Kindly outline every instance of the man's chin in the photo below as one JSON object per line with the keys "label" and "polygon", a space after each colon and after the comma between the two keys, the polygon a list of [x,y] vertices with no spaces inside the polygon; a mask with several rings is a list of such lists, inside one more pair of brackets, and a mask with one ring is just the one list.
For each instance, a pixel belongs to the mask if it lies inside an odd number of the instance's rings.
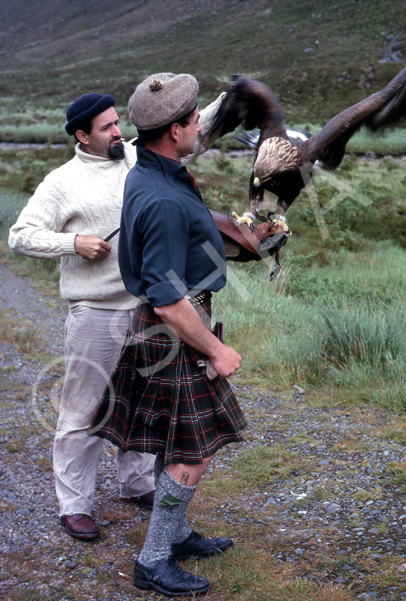
{"label": "man's chin", "polygon": [[125,148],[122,142],[120,142],[122,141],[111,144],[109,144],[107,152],[109,158],[113,160],[120,160],[124,159],[125,153]]}

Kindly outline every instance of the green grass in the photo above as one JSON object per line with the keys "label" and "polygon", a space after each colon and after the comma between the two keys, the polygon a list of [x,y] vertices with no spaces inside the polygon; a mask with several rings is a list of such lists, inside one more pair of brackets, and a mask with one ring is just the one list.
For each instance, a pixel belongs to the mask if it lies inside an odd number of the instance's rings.
{"label": "green grass", "polygon": [[387,483],[390,485],[394,485],[400,487],[406,493],[406,463],[402,462],[392,462],[387,465],[386,473]]}
{"label": "green grass", "polygon": [[[390,127],[382,129],[377,132],[374,132],[366,127],[362,127],[349,141],[346,147],[346,151],[350,154],[361,155],[371,152],[380,156],[391,155],[401,155],[405,154],[406,148],[406,132],[404,127]],[[318,121],[304,123],[304,122],[289,123],[290,126],[301,131],[305,131],[313,135],[317,134],[324,126],[327,121]]]}
{"label": "green grass", "polygon": [[380,156],[389,155],[401,155],[406,153],[406,132],[404,128],[397,128],[384,130],[374,134],[365,128],[360,130],[357,134],[352,137],[347,147],[347,151],[356,154],[363,154],[368,151],[373,152]]}
{"label": "green grass", "polygon": [[7,236],[9,228],[15,223],[21,211],[27,203],[28,199],[26,195],[11,191],[5,188],[0,188],[0,234],[4,240]]}
{"label": "green grass", "polygon": [[10,125],[2,127],[1,140],[3,142],[28,143],[66,143],[66,136],[64,133],[60,123],[52,125],[48,123],[38,123],[36,124],[28,124],[16,126]]}
{"label": "green grass", "polygon": [[213,477],[205,483],[205,490],[219,493],[224,490],[228,494],[242,493],[248,487],[263,490],[276,481],[283,480],[297,473],[304,474],[306,470],[306,463],[295,452],[287,450],[281,445],[259,445],[242,452],[238,456],[226,470],[216,470]]}
{"label": "green grass", "polygon": [[[66,134],[64,127],[66,122],[66,109],[71,101],[56,101],[52,105],[47,98],[36,102],[28,101],[22,102],[19,97],[6,99],[0,110],[0,142],[59,144],[68,144],[73,147],[74,139]],[[126,104],[121,106],[115,106],[119,116],[123,136],[131,140],[136,134],[136,130],[128,118]]]}
{"label": "green grass", "polygon": [[[23,256],[11,254],[8,250],[7,241],[9,229],[16,221],[21,211],[29,200],[26,194],[11,191],[6,188],[0,188],[0,259],[6,262],[20,275],[33,275],[39,280],[56,289],[59,278],[59,261],[56,259],[47,259],[41,260]],[[52,288],[48,288],[48,292]]]}
{"label": "green grass", "polygon": [[[306,257],[306,267],[314,261],[328,264],[340,249],[359,250],[368,246],[370,240],[392,240],[406,246],[406,205],[404,192],[406,181],[403,163],[395,163],[391,160],[379,161],[366,161],[347,156],[337,171],[331,172],[318,170],[310,183],[289,210],[288,219],[293,235],[287,247]],[[232,158],[221,155],[215,159],[200,159],[188,166],[196,177],[203,195],[209,207],[228,213],[231,209],[239,211],[246,210],[248,198],[248,185],[252,158]],[[263,206],[263,212],[275,209],[276,201],[274,195],[266,194]],[[283,255],[289,256],[289,249]]]}
{"label": "green grass", "polygon": [[357,390],[361,398],[368,398],[389,408],[400,411],[406,409],[406,367],[405,318],[403,302],[398,302],[389,307],[381,303],[376,306],[366,305],[354,308],[349,306],[338,308],[332,304],[322,307],[320,311],[321,321],[315,326],[313,333],[316,349],[304,362],[305,371],[311,365],[313,374],[317,365],[321,366],[319,376],[321,381],[328,379],[333,385],[352,390]]}
{"label": "green grass", "polygon": [[[212,581],[219,596],[213,599],[232,599],[236,601],[283,601],[304,601],[350,601],[354,597],[337,585],[318,585],[304,579],[294,578],[289,574],[290,570],[269,556],[262,550],[241,547],[233,549],[232,553],[219,557],[212,558],[207,561],[198,563],[198,574],[207,577]],[[190,571],[196,570],[196,562],[188,562],[185,567]],[[208,599],[212,598],[209,592]]]}
{"label": "green grass", "polygon": [[0,340],[4,343],[12,344],[22,352],[29,353],[40,350],[44,351],[44,345],[38,335],[38,331],[29,320],[22,319],[15,317],[11,311],[6,311],[3,309],[0,318]]}
{"label": "green grass", "polygon": [[[309,295],[305,294],[305,278],[269,283],[265,265],[241,266],[230,266],[236,285],[230,284],[216,296],[215,316],[226,324],[227,342],[237,348],[244,357],[244,371],[261,374],[275,386],[288,386],[296,383],[304,387],[328,388],[343,398],[356,400],[367,399],[393,410],[402,411],[406,406],[406,355],[404,301],[406,293],[406,283],[403,276],[406,268],[406,254],[404,250],[387,245],[382,251],[358,253],[341,251],[341,259],[348,259],[334,266],[335,280],[342,283],[335,294],[333,287],[323,286],[326,281],[332,281],[333,267],[320,267],[315,262],[310,268],[312,288]],[[357,297],[353,297],[354,287],[358,287]],[[307,268],[295,267],[306,272]]]}
{"label": "green grass", "polygon": [[[229,285],[215,297],[215,315],[226,323],[227,340],[244,355],[244,372],[272,381],[277,388],[296,384],[326,392],[330,398],[348,402],[369,401],[397,411],[403,410],[406,404],[405,377],[406,373],[403,306],[406,295],[406,250],[406,206],[404,198],[405,175],[402,168],[391,160],[366,162],[348,156],[336,174],[317,173],[310,191],[303,192],[287,214],[294,234],[282,251],[282,272],[274,282],[268,281],[273,260],[241,265],[229,263]],[[13,223],[32,192],[47,172],[72,156],[72,145],[65,149],[7,149],[7,161],[0,164],[0,233],[4,244],[8,229]],[[247,189],[251,161],[248,157],[232,159],[221,153],[216,159],[200,159],[190,166],[210,207],[227,213],[231,209],[244,210],[247,203]],[[59,276],[58,260],[44,261],[2,254],[18,273],[32,274],[49,283],[56,284]],[[326,209],[321,226],[310,200],[316,198],[320,210]],[[274,201],[269,195],[264,203],[264,210],[272,209]],[[333,206],[338,193],[340,202]]]}
{"label": "green grass", "polygon": [[[74,156],[74,146],[71,140],[69,146],[65,148],[52,148],[48,146],[43,146],[39,148],[19,148],[9,147],[0,149],[0,193],[3,197],[8,190],[20,195],[27,201],[29,196],[33,193],[38,185],[50,171],[56,168]],[[5,212],[4,206],[8,204],[7,199],[0,200],[0,214]]]}
{"label": "green grass", "polygon": [[[69,102],[59,101],[57,108],[48,108],[44,101],[40,100],[37,104],[37,110],[33,102],[27,102],[24,112],[14,112],[12,103],[6,103],[0,110],[0,142],[15,143],[66,144],[73,148],[74,139],[67,135],[64,128],[66,121],[65,112]],[[357,155],[363,155],[370,151],[379,156],[406,154],[406,132],[404,127],[394,127],[375,133],[364,128],[352,137],[347,146],[347,152]],[[120,125],[123,137],[129,140],[136,136],[136,129],[127,116],[127,108],[124,104],[116,107],[120,120]],[[327,117],[325,122],[319,124],[311,123],[298,123],[294,120],[285,120],[285,126],[307,131],[314,135],[320,131],[327,121]],[[232,133],[214,143],[216,147],[222,149],[236,149],[245,148],[242,144],[235,140]],[[199,104],[203,107],[215,98],[217,93],[201,97]],[[19,105],[20,99],[14,97],[15,102]],[[396,163],[392,163],[392,168],[397,168]],[[226,89],[226,84],[222,89]]]}

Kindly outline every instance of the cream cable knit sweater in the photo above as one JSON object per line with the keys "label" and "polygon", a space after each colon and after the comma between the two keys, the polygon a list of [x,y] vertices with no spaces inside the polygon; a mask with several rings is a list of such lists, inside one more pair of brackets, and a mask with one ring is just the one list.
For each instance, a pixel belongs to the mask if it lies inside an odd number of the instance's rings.
{"label": "cream cable knit sweater", "polygon": [[118,235],[111,240],[112,250],[104,260],[86,262],[74,252],[74,242],[76,235],[92,235],[104,238],[120,225],[124,185],[127,174],[136,161],[136,148],[125,142],[125,159],[117,161],[84,153],[77,143],[75,157],[49,174],[39,186],[20,215],[15,225],[10,229],[9,244],[13,252],[39,258],[61,257],[61,275],[60,286],[62,298],[69,300],[70,305],[80,304],[96,308],[111,309],[130,309],[136,307],[137,299],[127,292],[121,279],[117,253]]}

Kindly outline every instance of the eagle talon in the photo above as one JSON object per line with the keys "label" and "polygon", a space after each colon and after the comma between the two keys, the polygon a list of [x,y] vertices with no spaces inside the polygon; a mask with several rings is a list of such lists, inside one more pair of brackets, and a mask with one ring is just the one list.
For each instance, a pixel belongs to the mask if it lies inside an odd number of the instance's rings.
{"label": "eagle talon", "polygon": [[271,227],[275,226],[279,226],[281,227],[283,232],[289,237],[292,235],[292,232],[288,227],[286,223],[286,218],[283,216],[278,214],[274,214],[274,217],[271,223]]}
{"label": "eagle talon", "polygon": [[236,227],[238,227],[243,224],[244,224],[245,222],[253,233],[254,227],[254,225],[255,215],[249,212],[244,213],[241,217],[235,212],[234,211],[229,214],[229,217],[233,218],[235,226]]}

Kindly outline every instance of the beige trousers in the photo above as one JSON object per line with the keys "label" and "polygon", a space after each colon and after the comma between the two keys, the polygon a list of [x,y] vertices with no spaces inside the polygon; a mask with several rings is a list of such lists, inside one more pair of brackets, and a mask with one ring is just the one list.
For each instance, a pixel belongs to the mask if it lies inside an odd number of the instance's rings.
{"label": "beige trousers", "polygon": [[[88,435],[88,430],[95,407],[109,381],[109,377],[118,360],[126,332],[131,322],[133,311],[120,311],[95,309],[79,305],[71,309],[66,320],[65,333],[65,355],[66,375],[62,393],[60,411],[54,443],[54,469],[56,492],[60,507],[60,515],[70,515],[80,513],[91,515],[93,507],[96,479],[103,441],[100,437]],[[124,453],[118,449],[116,456],[120,496],[125,498],[142,495],[155,489],[153,471],[155,456],[131,451]]]}

